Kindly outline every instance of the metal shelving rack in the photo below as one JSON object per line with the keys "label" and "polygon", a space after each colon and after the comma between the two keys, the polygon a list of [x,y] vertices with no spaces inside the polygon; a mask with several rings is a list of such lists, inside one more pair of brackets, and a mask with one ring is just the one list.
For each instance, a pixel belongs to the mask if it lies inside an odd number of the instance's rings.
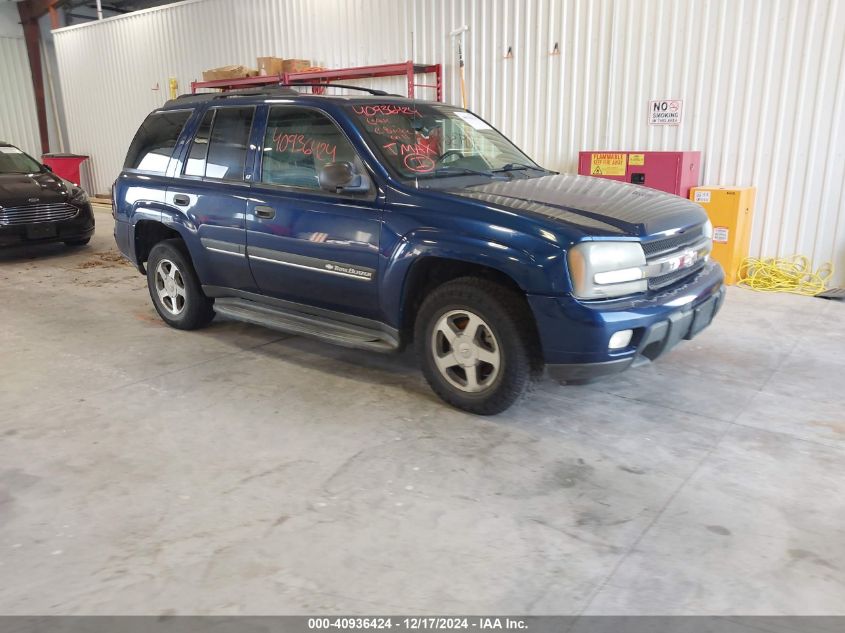
{"label": "metal shelving rack", "polygon": [[[193,94],[199,89],[215,89],[228,90],[271,85],[294,85],[298,83],[328,83],[332,81],[397,76],[406,76],[408,97],[414,98],[416,88],[435,88],[437,101],[442,101],[442,72],[440,64],[416,64],[410,60],[398,63],[348,68],[282,73],[278,75],[216,80],[212,81],[195,81],[191,83],[191,90]],[[416,83],[416,75],[434,74],[436,83]],[[323,88],[316,86],[311,89],[316,93],[321,93]]]}

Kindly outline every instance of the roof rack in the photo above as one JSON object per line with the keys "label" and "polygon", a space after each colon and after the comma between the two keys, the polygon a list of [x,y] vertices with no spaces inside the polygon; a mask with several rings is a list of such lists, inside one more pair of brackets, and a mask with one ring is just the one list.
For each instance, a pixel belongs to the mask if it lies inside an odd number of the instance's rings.
{"label": "roof rack", "polygon": [[387,91],[345,84],[325,83],[321,83],[317,82],[313,83],[304,83],[296,82],[294,83],[284,83],[279,85],[283,87],[292,87],[297,86],[310,87],[314,88],[315,87],[323,88],[328,87],[340,88],[367,92],[376,96],[402,96],[396,94],[385,92]]}
{"label": "roof rack", "polygon": [[280,95],[293,96],[299,96],[304,94],[293,87],[297,86],[319,88],[319,93],[315,89],[314,94],[322,94],[322,89],[330,87],[361,91],[377,96],[400,96],[381,90],[341,84],[309,83],[286,84],[274,85],[258,88],[238,89],[217,93],[188,93],[177,96],[176,101],[183,104],[187,103],[247,96],[276,96]]}
{"label": "roof rack", "polygon": [[[194,94],[199,89],[219,89],[223,91],[230,91],[234,89],[276,85],[290,86],[297,85],[311,85],[313,93],[320,93],[321,89],[334,80],[366,79],[383,77],[402,76],[406,78],[408,98],[415,98],[415,88],[427,88],[434,89],[437,101],[443,101],[442,86],[442,72],[440,64],[418,64],[410,60],[398,63],[336,69],[310,70],[294,72],[284,72],[277,75],[249,77],[208,81],[195,81],[191,83],[191,90]],[[416,75],[434,75],[434,83],[417,83]],[[370,94],[382,96],[377,91]],[[349,88],[353,86],[343,86]]]}
{"label": "roof rack", "polygon": [[182,94],[176,97],[176,101],[183,102],[204,101],[236,97],[249,96],[276,95],[281,94],[292,96],[299,96],[301,93],[287,86],[274,85],[261,88],[235,89],[217,93],[188,93]]}

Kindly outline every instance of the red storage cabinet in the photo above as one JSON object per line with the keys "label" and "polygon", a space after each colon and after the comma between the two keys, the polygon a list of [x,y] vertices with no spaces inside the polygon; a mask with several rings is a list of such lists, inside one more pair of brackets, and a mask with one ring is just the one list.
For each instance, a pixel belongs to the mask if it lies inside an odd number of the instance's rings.
{"label": "red storage cabinet", "polygon": [[691,188],[699,185],[701,156],[699,151],[666,152],[658,151],[653,152],[641,151],[581,151],[579,155],[579,174],[605,178],[643,185],[687,198]]}
{"label": "red storage cabinet", "polygon": [[51,167],[54,173],[62,178],[70,181],[79,187],[80,184],[80,168],[83,162],[90,157],[83,155],[53,153],[42,155],[42,162]]}

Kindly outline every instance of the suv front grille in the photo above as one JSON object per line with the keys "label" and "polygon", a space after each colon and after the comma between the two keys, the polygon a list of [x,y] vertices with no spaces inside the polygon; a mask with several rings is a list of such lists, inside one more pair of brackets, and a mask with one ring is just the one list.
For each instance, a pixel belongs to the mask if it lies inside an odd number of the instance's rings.
{"label": "suv front grille", "polygon": [[66,220],[75,216],[78,212],[77,208],[67,203],[50,203],[48,204],[37,204],[9,207],[0,207],[0,225],[15,225]]}
{"label": "suv front grille", "polygon": [[[704,225],[700,225],[684,232],[667,238],[659,239],[641,243],[647,260],[647,265],[657,266],[667,259],[671,260],[675,255],[682,255],[683,251],[693,248],[701,255],[701,245],[704,240]],[[705,264],[706,256],[687,267],[648,278],[648,289],[653,290],[663,289],[692,275],[701,269]]]}
{"label": "suv front grille", "polygon": [[656,290],[664,288],[673,284],[700,270],[704,264],[704,260],[701,260],[690,267],[678,270],[659,276],[648,279],[648,286],[650,290]]}
{"label": "suv front grille", "polygon": [[642,246],[647,259],[652,259],[658,256],[669,254],[675,251],[696,243],[701,240],[703,233],[703,227],[699,226],[677,235],[667,238],[659,239],[648,242],[642,242]]}

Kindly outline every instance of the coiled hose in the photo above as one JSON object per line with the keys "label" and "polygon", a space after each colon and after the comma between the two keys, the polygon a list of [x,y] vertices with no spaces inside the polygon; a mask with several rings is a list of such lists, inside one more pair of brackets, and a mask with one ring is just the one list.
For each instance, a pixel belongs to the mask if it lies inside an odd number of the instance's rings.
{"label": "coiled hose", "polygon": [[743,260],[738,273],[737,285],[765,292],[784,292],[808,296],[813,296],[825,291],[827,282],[833,274],[833,266],[831,262],[826,262],[813,272],[810,260],[806,256],[796,255],[789,258],[770,258],[762,259],[749,257]]}

